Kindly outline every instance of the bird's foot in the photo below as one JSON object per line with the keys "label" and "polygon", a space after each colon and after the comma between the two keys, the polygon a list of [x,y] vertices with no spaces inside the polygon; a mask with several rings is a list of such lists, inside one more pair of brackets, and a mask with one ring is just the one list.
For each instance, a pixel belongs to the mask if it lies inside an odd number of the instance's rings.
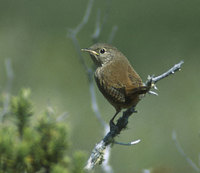
{"label": "bird's foot", "polygon": [[114,122],[113,123],[113,119],[111,119],[109,123],[110,127],[110,131],[114,131],[118,129],[118,128]]}

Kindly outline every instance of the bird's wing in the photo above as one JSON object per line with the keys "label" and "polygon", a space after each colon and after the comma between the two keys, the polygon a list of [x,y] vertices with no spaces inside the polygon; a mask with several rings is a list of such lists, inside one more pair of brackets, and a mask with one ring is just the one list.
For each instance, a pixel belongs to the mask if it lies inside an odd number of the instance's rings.
{"label": "bird's wing", "polygon": [[95,78],[100,90],[106,98],[111,98],[109,99],[114,100],[118,102],[125,102],[125,87],[114,84],[111,82],[107,80],[106,81],[101,79],[100,81],[99,78]]}
{"label": "bird's wing", "polygon": [[118,102],[125,102],[125,86],[119,81],[116,78],[112,73],[105,73],[101,71],[102,72],[96,72],[95,75],[95,79],[99,88],[102,93],[106,98],[110,98],[110,100],[114,100]]}
{"label": "bird's wing", "polygon": [[124,87],[120,88],[117,88],[113,86],[108,86],[107,89],[108,94],[114,99],[119,102],[125,102],[125,88]]}
{"label": "bird's wing", "polygon": [[139,76],[128,63],[124,63],[120,61],[119,62],[111,63],[107,65],[111,67],[106,67],[99,69],[95,72],[95,75],[96,81],[99,86],[99,88],[106,98],[109,97],[109,98],[119,102],[125,102],[128,95],[142,94],[145,93],[146,89],[143,85],[141,78]]}
{"label": "bird's wing", "polygon": [[126,93],[129,95],[141,94],[145,94],[147,92],[148,88],[145,86],[144,85],[142,82],[142,81],[140,77],[137,73],[132,67],[128,65],[127,70],[127,82],[128,84],[126,88]]}

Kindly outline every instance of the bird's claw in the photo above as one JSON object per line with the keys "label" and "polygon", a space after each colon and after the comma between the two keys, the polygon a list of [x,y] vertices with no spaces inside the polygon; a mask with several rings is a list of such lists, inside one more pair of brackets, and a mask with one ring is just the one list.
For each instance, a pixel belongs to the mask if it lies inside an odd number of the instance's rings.
{"label": "bird's claw", "polygon": [[110,131],[115,131],[116,129],[117,128],[118,128],[115,123],[114,123],[112,119],[111,119],[109,123],[110,127]]}
{"label": "bird's claw", "polygon": [[152,88],[156,90],[158,90],[157,86],[156,85],[154,79],[153,81],[154,75],[150,76],[151,75],[148,75],[146,85],[149,89],[148,93],[153,95],[157,95],[155,96],[159,95],[155,92],[150,90],[152,89]]}
{"label": "bird's claw", "polygon": [[147,93],[158,96],[158,93],[157,93],[153,91],[150,91]]}

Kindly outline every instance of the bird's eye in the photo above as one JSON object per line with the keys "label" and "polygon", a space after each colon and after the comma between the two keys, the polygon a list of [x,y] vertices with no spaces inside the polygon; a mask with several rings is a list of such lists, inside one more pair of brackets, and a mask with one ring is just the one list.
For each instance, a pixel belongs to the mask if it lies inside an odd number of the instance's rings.
{"label": "bird's eye", "polygon": [[105,53],[105,49],[104,48],[100,50],[101,55],[102,54]]}

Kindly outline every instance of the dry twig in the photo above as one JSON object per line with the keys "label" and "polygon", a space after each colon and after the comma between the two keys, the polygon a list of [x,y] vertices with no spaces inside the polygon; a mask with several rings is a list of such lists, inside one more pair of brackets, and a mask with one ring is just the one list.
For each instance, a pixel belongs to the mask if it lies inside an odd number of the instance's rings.
{"label": "dry twig", "polygon": [[5,98],[3,102],[3,109],[1,113],[0,111],[0,122],[2,122],[6,114],[8,113],[9,109],[10,98],[10,94],[12,87],[13,80],[14,76],[13,73],[12,64],[10,59],[6,59],[5,61],[5,65],[7,77],[7,80],[5,90]]}
{"label": "dry twig", "polygon": [[180,144],[177,138],[176,132],[175,129],[172,133],[172,139],[175,143],[175,145],[180,154],[184,157],[188,164],[192,167],[195,172],[200,172],[200,167],[195,164],[190,157],[187,156]]}

